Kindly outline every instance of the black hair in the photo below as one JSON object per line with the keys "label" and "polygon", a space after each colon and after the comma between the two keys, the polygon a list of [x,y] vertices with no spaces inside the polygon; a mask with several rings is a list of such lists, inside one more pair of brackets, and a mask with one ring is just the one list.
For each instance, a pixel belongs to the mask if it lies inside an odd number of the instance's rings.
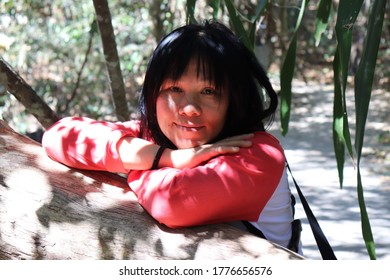
{"label": "black hair", "polygon": [[213,142],[230,136],[261,130],[265,130],[263,122],[272,121],[278,102],[277,95],[273,89],[266,73],[254,55],[231,30],[221,23],[206,21],[202,24],[191,24],[180,27],[164,37],[157,46],[149,62],[145,77],[144,84],[141,92],[140,105],[141,129],[140,138],[152,138],[157,144],[172,148],[176,148],[173,144],[162,132],[158,125],[156,113],[156,102],[162,83],[167,79],[178,80],[185,71],[192,58],[198,61],[198,74],[214,84],[216,88],[223,88],[228,90],[229,102],[225,124],[219,136]]}

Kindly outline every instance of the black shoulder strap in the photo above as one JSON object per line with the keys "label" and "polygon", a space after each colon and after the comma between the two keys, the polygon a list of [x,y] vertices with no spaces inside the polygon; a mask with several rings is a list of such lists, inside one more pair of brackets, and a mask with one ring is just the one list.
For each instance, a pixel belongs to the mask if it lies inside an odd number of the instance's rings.
{"label": "black shoulder strap", "polygon": [[247,221],[242,221],[242,222],[246,227],[248,231],[256,236],[261,238],[266,239],[266,238],[261,230],[257,228],[249,222]]}
{"label": "black shoulder strap", "polygon": [[324,260],[337,260],[332,248],[329,243],[324,234],[318,222],[310,208],[308,203],[305,198],[292,174],[290,167],[287,162],[287,167],[290,173],[292,179],[295,185],[302,204],[307,217],[315,239],[319,250]]}

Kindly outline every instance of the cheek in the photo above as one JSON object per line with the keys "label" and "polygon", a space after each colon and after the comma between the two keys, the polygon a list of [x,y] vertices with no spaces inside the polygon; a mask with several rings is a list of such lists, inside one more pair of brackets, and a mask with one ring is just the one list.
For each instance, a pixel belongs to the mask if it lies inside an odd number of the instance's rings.
{"label": "cheek", "polygon": [[173,100],[164,96],[159,96],[156,101],[156,108],[157,120],[159,125],[162,130],[164,125],[164,124],[168,123],[169,125],[169,119],[171,118],[175,111],[175,105],[173,101]]}
{"label": "cheek", "polygon": [[176,107],[174,100],[168,95],[162,94],[157,98],[156,103],[156,108],[162,112],[167,111],[173,111]]}
{"label": "cheek", "polygon": [[163,102],[162,100],[161,102],[161,98],[158,98],[156,102],[156,113],[158,124],[160,127],[160,129],[163,122],[164,116],[165,106]]}

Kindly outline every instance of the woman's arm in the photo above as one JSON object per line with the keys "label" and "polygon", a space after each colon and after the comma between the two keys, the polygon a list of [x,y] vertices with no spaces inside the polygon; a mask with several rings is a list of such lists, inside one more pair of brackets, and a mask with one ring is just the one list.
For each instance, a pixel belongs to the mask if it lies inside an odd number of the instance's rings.
{"label": "woman's arm", "polygon": [[[158,165],[159,168],[164,167],[171,167],[181,169],[194,167],[214,157],[219,155],[238,152],[240,148],[246,147],[250,147],[252,143],[250,140],[253,136],[253,134],[246,134],[227,138],[212,144],[208,144],[193,148],[173,150],[169,149],[164,150]],[[118,144],[118,152],[124,167],[129,170],[147,170],[151,168],[156,154],[160,146],[154,144],[148,141],[142,139],[131,137],[123,137]]]}
{"label": "woman's arm", "polygon": [[98,121],[89,118],[79,117],[68,117],[61,120],[48,129],[45,133],[42,140],[42,145],[48,155],[53,159],[70,167],[91,170],[101,170],[113,172],[120,172],[127,173],[128,171],[121,162],[117,147],[119,141],[125,137],[136,137],[139,132],[139,123],[136,121],[117,123]]}
{"label": "woman's arm", "polygon": [[[54,125],[45,132],[42,142],[44,149],[51,158],[68,166],[76,168],[94,170],[103,170],[113,172],[122,172],[126,173],[131,170],[147,170],[151,168],[154,159],[159,146],[150,141],[138,138],[139,126],[138,121],[132,121],[121,123],[116,123],[92,120],[88,118],[73,117],[69,117],[61,120]],[[195,148],[182,150],[174,150],[166,149],[162,156],[158,167],[172,167],[176,168],[193,167],[211,158],[221,154],[238,152],[239,147],[247,147],[251,145],[250,139],[253,135],[249,134],[240,136],[232,137],[214,144],[210,144]]]}
{"label": "woman's arm", "polygon": [[133,171],[128,174],[128,184],[136,194],[141,205],[158,221],[170,227],[179,227],[242,220],[257,220],[262,210],[272,195],[280,180],[285,166],[285,160],[282,148],[277,140],[267,133],[257,133],[252,140],[253,144],[250,148],[241,148],[239,152],[232,154],[218,156],[193,168],[163,168],[153,171]]}

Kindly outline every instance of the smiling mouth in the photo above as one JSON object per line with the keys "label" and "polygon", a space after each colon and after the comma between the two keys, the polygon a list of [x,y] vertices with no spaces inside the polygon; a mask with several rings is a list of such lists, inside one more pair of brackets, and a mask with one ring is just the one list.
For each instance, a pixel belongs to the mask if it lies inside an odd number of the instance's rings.
{"label": "smiling mouth", "polygon": [[198,126],[184,125],[180,125],[176,123],[174,123],[177,128],[182,130],[187,131],[196,132],[202,129],[203,128],[205,127],[203,126]]}

